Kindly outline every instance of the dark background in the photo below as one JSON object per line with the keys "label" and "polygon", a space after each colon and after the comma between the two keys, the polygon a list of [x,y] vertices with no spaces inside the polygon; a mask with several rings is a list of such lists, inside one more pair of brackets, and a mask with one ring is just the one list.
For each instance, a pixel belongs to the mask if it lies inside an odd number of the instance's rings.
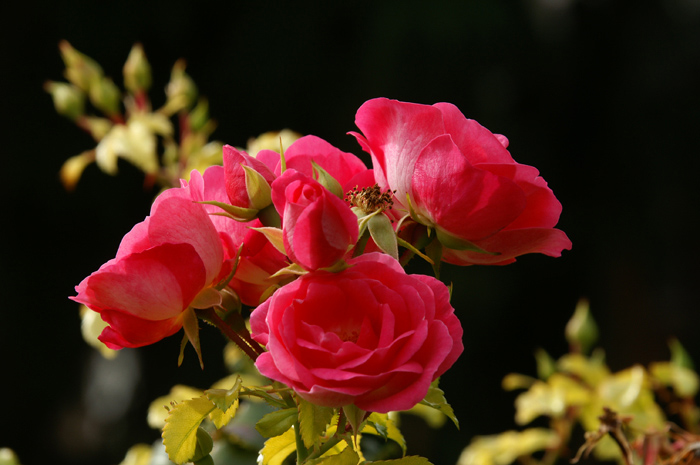
{"label": "dark background", "polygon": [[543,347],[556,357],[567,350],[562,331],[580,296],[589,298],[612,369],[668,358],[667,340],[675,335],[700,363],[698,242],[699,194],[697,175],[700,165],[696,141],[700,122],[700,3],[696,0],[622,1],[600,0],[273,2],[117,1],[18,2],[1,17],[2,43],[2,232],[0,350],[0,445],[15,448],[24,464],[117,464],[132,443],[154,441],[159,434],[145,426],[147,404],[177,383],[206,387],[224,374],[219,355],[223,342],[214,331],[205,336],[206,371],[200,371],[191,352],[180,369],[176,365],[179,336],[123,355],[107,366],[81,341],[77,305],[67,299],[78,282],[115,254],[121,236],[148,214],[152,192],[144,191],[140,174],[124,163],[114,179],[90,167],[75,192],[65,193],[56,176],[64,160],[94,146],[90,138],[57,114],[41,86],[46,79],[61,80],[63,65],[56,46],[63,38],[94,59],[121,85],[121,68],[133,42],[142,41],[154,71],[153,99],[159,104],[174,61],[182,56],[219,126],[213,138],[238,146],[262,132],[286,127],[319,136],[347,151],[362,153],[347,131],[354,130],[354,112],[366,99],[382,96],[426,104],[447,100],[496,133],[506,134],[515,160],[538,168],[564,206],[559,226],[573,240],[573,249],[558,259],[529,255],[504,268],[445,268],[445,278],[456,282],[453,301],[465,329],[465,353],[444,379],[444,388],[462,424],[459,432],[451,424],[437,432],[408,427],[410,453],[426,454],[436,465],[453,464],[472,436],[513,429],[513,393],[502,393],[500,379],[509,372],[534,373],[533,349]]}

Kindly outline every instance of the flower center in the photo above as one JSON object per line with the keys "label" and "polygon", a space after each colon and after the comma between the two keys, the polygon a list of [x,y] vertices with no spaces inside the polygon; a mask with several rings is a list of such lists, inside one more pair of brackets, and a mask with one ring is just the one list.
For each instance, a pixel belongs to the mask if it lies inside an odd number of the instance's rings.
{"label": "flower center", "polygon": [[373,186],[360,189],[356,186],[345,194],[345,200],[353,206],[360,208],[364,213],[369,214],[379,210],[380,212],[391,209],[393,205],[393,195],[395,191],[388,189],[383,192],[376,183]]}

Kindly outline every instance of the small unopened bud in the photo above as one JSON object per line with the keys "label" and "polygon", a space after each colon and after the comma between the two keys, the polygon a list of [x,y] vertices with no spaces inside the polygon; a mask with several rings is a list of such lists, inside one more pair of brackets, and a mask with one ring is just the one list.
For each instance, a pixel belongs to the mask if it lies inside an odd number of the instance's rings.
{"label": "small unopened bud", "polygon": [[97,108],[109,116],[113,116],[120,113],[121,92],[110,78],[102,77],[90,86],[89,93],[91,103]]}
{"label": "small unopened bud", "polygon": [[64,40],[60,42],[59,49],[66,68],[65,73],[65,77],[72,83],[84,91],[88,92],[92,83],[97,81],[102,77],[103,73],[102,69],[99,64],[89,57],[73,48],[70,43]]}
{"label": "small unopened bud", "polygon": [[209,112],[208,101],[204,98],[200,98],[195,108],[190,112],[189,117],[189,121],[190,127],[192,131],[196,132],[200,130],[206,125],[209,120]]}
{"label": "small unopened bud", "polygon": [[60,179],[66,190],[71,191],[75,188],[86,167],[91,163],[95,161],[95,154],[94,150],[90,150],[72,157],[65,161],[60,170]]}
{"label": "small unopened bud", "polygon": [[590,313],[589,304],[586,299],[580,299],[576,307],[574,314],[565,327],[565,336],[570,345],[573,350],[584,354],[588,352],[596,342],[598,337],[598,331],[597,326]]}
{"label": "small unopened bud", "polygon": [[170,81],[166,87],[167,101],[162,111],[168,114],[173,114],[184,109],[191,108],[196,100],[197,94],[197,88],[193,81],[185,72],[186,63],[181,59],[176,62],[172,69]]}
{"label": "small unopened bud", "polygon": [[73,84],[58,82],[53,82],[49,81],[44,84],[44,90],[51,95],[56,110],[59,114],[68,118],[74,120],[83,115],[84,111],[85,93]]}
{"label": "small unopened bud", "polygon": [[151,67],[147,59],[141,44],[135,44],[132,48],[126,61],[123,68],[124,82],[125,88],[133,93],[144,91],[148,91],[151,85],[152,81]]}

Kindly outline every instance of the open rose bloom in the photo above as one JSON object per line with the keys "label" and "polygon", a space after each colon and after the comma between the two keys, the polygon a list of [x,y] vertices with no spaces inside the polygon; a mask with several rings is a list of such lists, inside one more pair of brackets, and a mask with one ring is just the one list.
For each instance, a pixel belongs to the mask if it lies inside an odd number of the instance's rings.
{"label": "open rose bloom", "polygon": [[254,311],[251,317],[253,336],[270,350],[258,358],[257,365],[262,374],[289,385],[305,399],[318,405],[336,407],[353,404],[364,410],[385,413],[392,410],[408,410],[425,397],[430,383],[447,370],[463,351],[462,328],[449,302],[449,294],[446,286],[434,278],[420,275],[407,275],[397,261],[384,254],[370,253],[349,261],[350,267],[339,273],[320,271],[310,273],[277,291],[272,297]]}
{"label": "open rose bloom", "polygon": [[571,248],[571,243],[564,232],[554,228],[561,214],[561,205],[535,167],[515,163],[507,149],[508,141],[504,136],[493,134],[474,120],[468,120],[453,104],[420,105],[381,98],[368,101],[357,111],[356,122],[363,134],[353,133],[365,151],[371,153],[376,181],[380,187],[395,190],[395,202],[398,208],[411,213],[415,221],[434,230],[445,247],[443,260],[457,265],[480,264],[502,265],[514,262],[516,257],[528,253],[541,253],[556,257],[561,255],[562,250]]}
{"label": "open rose bloom", "polygon": [[[355,155],[342,151],[316,136],[304,136],[285,149],[284,156],[267,149],[253,157],[231,146],[224,146],[223,165],[210,167],[202,174],[193,170],[190,182],[163,192],[153,203],[150,216],[125,236],[115,257],[79,284],[74,299],[99,313],[107,325],[99,339],[112,349],[149,345],[180,330],[185,319],[200,316],[215,324],[255,360],[260,373],[293,389],[301,398],[320,406],[338,408],[351,405],[363,410],[383,413],[411,408],[425,397],[432,382],[445,373],[463,352],[462,328],[449,299],[448,287],[435,277],[407,274],[397,258],[398,243],[413,254],[426,244],[411,243],[406,231],[423,230],[442,243],[442,260],[456,265],[512,263],[521,254],[536,253],[558,256],[572,245],[564,233],[555,228],[562,207],[535,168],[514,162],[507,149],[507,140],[463,116],[453,105],[442,103],[431,106],[377,99],[366,102],[357,112],[358,142],[372,156],[372,170]],[[250,334],[245,328],[241,304],[251,309]],[[391,254],[381,252],[378,245],[394,244]],[[228,325],[232,314],[238,315],[238,325]]]}

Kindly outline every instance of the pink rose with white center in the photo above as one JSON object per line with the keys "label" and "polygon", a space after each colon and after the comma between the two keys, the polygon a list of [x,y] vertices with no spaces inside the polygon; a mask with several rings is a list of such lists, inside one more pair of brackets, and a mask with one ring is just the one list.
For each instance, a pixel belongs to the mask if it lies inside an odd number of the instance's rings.
{"label": "pink rose with white center", "polygon": [[337,273],[320,270],[309,273],[278,290],[251,314],[252,336],[269,350],[258,357],[256,365],[263,375],[291,386],[301,397],[318,405],[336,407],[352,404],[365,411],[384,412],[409,409],[425,397],[431,383],[452,366],[463,350],[461,325],[450,304],[448,288],[435,278],[421,275],[407,275],[398,262],[385,254],[369,253],[348,261],[350,267]]}

